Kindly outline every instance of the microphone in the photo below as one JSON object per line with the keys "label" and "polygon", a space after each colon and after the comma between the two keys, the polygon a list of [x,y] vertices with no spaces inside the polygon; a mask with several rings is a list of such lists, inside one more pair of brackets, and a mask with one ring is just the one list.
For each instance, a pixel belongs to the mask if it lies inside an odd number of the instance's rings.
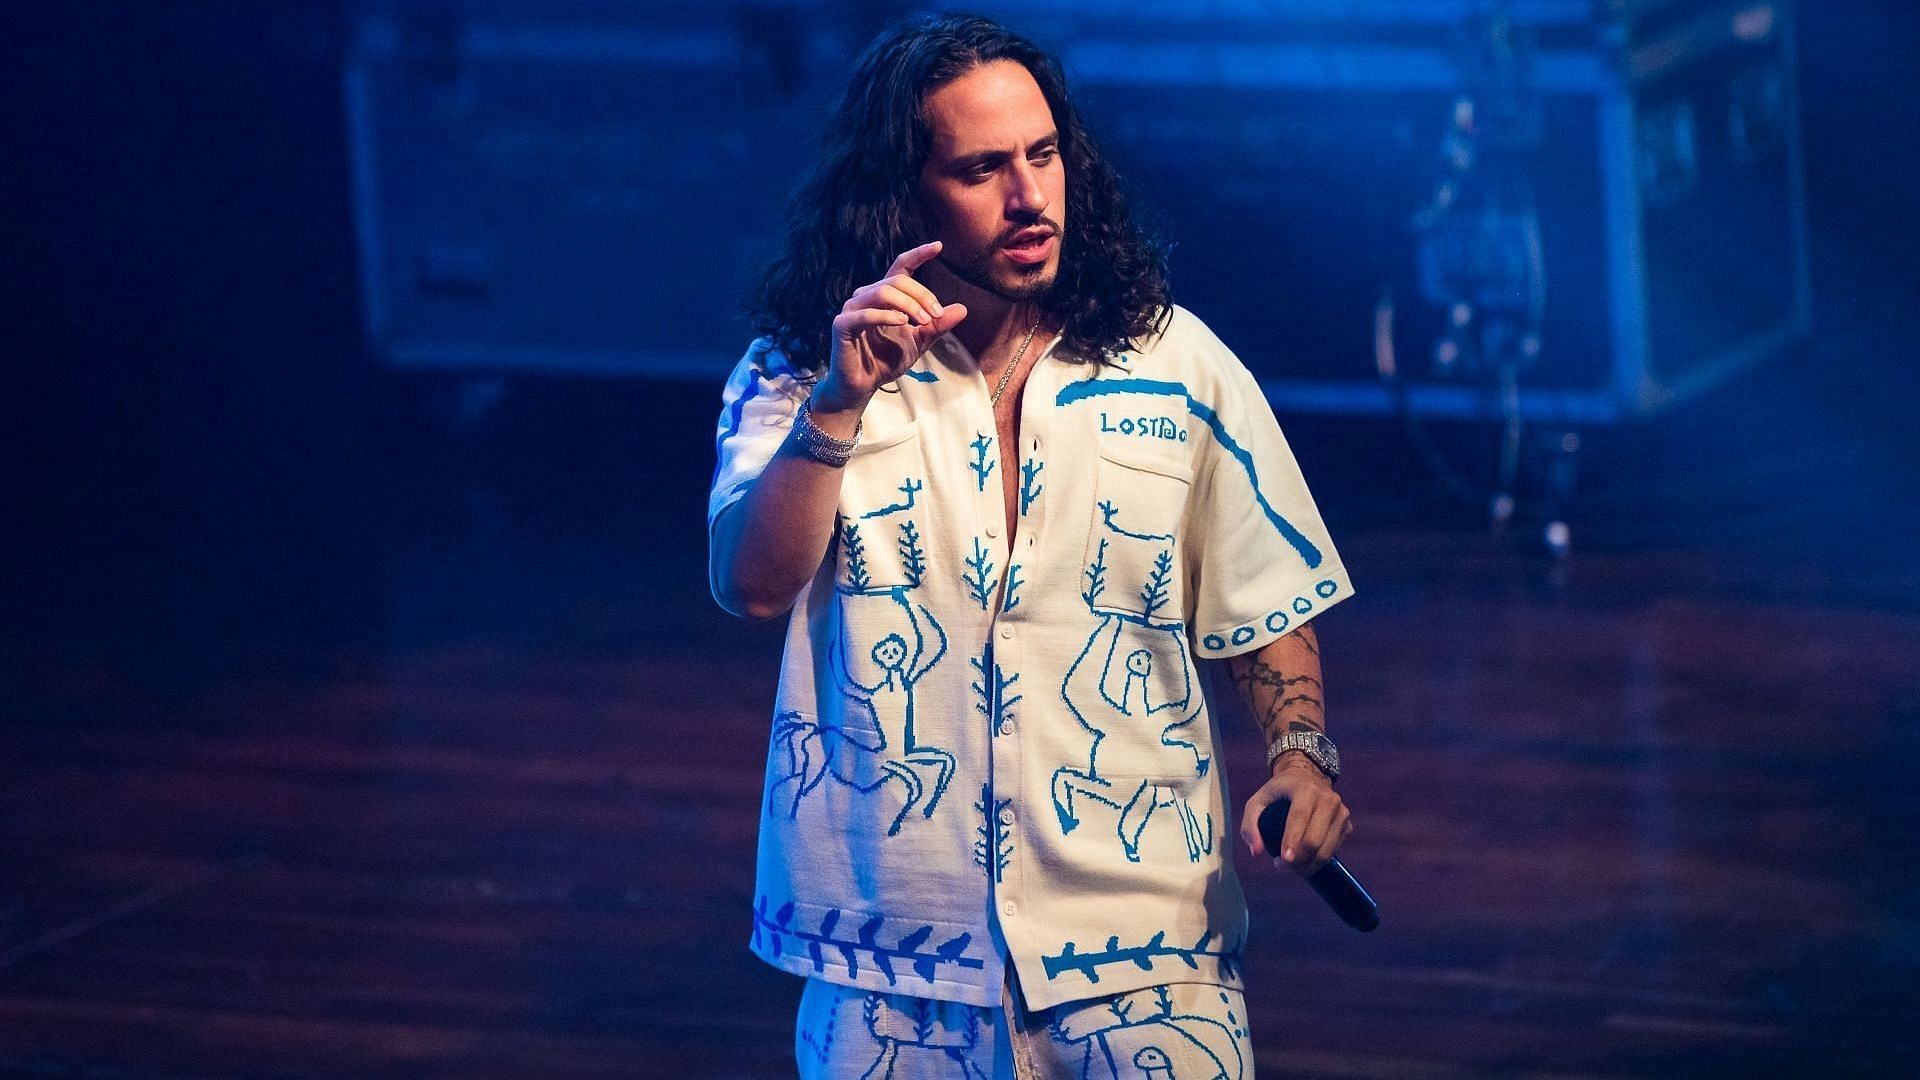
{"label": "microphone", "polygon": [[[1378,909],[1373,899],[1341,862],[1338,857],[1334,857],[1307,879],[1309,884],[1346,924],[1360,931],[1373,931],[1379,924]],[[1258,819],[1257,828],[1269,852],[1277,855],[1281,847],[1285,821],[1290,809],[1290,800],[1280,799],[1265,808]]]}

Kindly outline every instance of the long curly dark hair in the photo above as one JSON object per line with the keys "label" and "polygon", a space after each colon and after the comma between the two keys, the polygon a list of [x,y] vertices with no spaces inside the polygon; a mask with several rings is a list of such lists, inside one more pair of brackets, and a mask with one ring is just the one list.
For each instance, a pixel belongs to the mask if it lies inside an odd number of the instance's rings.
{"label": "long curly dark hair", "polygon": [[818,378],[829,366],[831,322],[856,288],[878,279],[899,252],[929,240],[918,209],[919,180],[933,141],[921,108],[928,94],[978,66],[1001,59],[1019,62],[1032,74],[1052,110],[1066,172],[1067,210],[1058,278],[1041,308],[1063,325],[1057,355],[1103,364],[1162,327],[1171,311],[1164,247],[1135,226],[1117,177],[1074,111],[1058,63],[1034,43],[985,18],[943,14],[913,20],[884,31],[864,52],[822,138],[822,154],[791,195],[784,249],[766,269],[747,307],[754,330],[772,337],[797,371]]}

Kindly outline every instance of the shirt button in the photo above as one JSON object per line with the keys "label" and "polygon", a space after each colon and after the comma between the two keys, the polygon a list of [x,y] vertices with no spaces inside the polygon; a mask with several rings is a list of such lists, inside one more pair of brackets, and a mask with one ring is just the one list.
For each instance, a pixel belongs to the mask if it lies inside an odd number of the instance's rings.
{"label": "shirt button", "polygon": [[1011,901],[1003,902],[1002,909],[1003,916],[1012,917],[1016,914],[1017,909],[1015,903]]}
{"label": "shirt button", "polygon": [[1015,814],[1011,806],[1002,808],[999,812],[998,817],[1000,824],[1004,826],[1012,826],[1015,822]]}
{"label": "shirt button", "polygon": [[1009,736],[1013,734],[1014,726],[1011,720],[1002,720],[998,727],[998,733],[1003,736]]}
{"label": "shirt button", "polygon": [[997,525],[989,523],[986,527],[985,531],[987,536],[990,538],[996,538],[998,531]]}
{"label": "shirt button", "polygon": [[1010,626],[1003,626],[1001,630],[1001,638],[1010,640],[1014,635],[1014,629]]}

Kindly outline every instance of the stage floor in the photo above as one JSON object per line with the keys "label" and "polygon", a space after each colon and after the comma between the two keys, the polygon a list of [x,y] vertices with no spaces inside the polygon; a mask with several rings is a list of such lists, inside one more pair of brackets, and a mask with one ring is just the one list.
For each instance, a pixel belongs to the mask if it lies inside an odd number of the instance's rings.
{"label": "stage floor", "polygon": [[[797,982],[746,952],[759,788],[782,628],[731,621],[705,595],[699,479],[584,523],[477,465],[437,527],[389,529],[353,580],[366,620],[331,618],[329,634],[228,639],[224,625],[143,624],[124,606],[101,626],[112,642],[23,644],[32,671],[0,733],[0,1075],[79,1077],[769,1077],[790,1075]],[[1332,731],[1342,746],[1357,828],[1344,854],[1383,908],[1376,934],[1346,930],[1293,875],[1241,858],[1254,919],[1246,966],[1259,1075],[1281,1077],[1896,1075],[1920,1061],[1920,881],[1912,823],[1920,813],[1920,593],[1892,499],[1839,522],[1828,509],[1862,499],[1818,482],[1838,454],[1854,484],[1875,467],[1871,444],[1782,466],[1713,419],[1717,407],[1773,424],[1735,399],[1669,428],[1621,434],[1594,449],[1624,463],[1576,509],[1576,556],[1559,567],[1515,537],[1358,506],[1334,516],[1359,595],[1320,620]],[[1251,722],[1223,712],[1231,786],[1250,792],[1262,757]],[[1704,424],[1719,451],[1676,453]],[[316,563],[321,598],[340,559]],[[219,593],[218,563],[193,568]],[[589,488],[625,500],[602,475]]]}

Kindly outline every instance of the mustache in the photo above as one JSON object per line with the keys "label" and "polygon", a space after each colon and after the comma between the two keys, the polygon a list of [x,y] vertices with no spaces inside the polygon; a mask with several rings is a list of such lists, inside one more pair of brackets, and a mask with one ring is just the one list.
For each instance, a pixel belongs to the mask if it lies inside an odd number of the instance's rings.
{"label": "mustache", "polygon": [[1035,228],[1046,228],[1052,235],[1059,236],[1063,231],[1057,220],[1042,215],[1029,222],[1012,227],[996,238],[995,246],[1004,246],[1011,243],[1020,233],[1027,232]]}

